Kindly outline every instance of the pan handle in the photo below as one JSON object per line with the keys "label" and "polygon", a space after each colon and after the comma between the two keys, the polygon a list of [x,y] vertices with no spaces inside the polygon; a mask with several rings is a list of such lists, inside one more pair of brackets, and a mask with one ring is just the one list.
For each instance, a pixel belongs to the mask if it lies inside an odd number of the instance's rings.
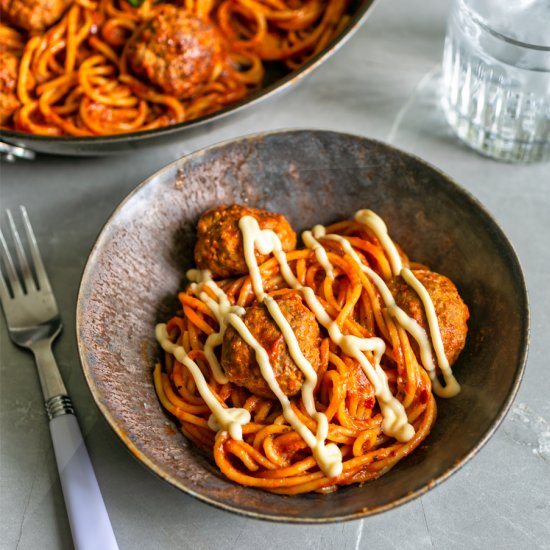
{"label": "pan handle", "polygon": [[7,143],[3,141],[0,141],[0,156],[5,160],[9,162],[14,162],[18,159],[30,160],[34,160],[36,155],[34,151],[25,148],[20,146]]}

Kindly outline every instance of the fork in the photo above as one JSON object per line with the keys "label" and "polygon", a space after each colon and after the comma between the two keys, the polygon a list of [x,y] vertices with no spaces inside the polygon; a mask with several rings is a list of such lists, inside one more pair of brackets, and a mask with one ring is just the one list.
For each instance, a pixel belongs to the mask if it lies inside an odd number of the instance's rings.
{"label": "fork", "polygon": [[77,550],[97,549],[106,550],[117,550],[118,546],[99,487],[74,411],[73,405],[65,387],[50,346],[62,330],[62,323],[54,296],[38,249],[36,240],[26,209],[21,205],[21,215],[31,259],[29,260],[11,212],[6,211],[18,262],[18,270],[11,256],[4,236],[0,230],[0,254],[4,267],[4,274],[0,273],[0,298],[10,337],[14,343],[33,352],[37,366],[55,454],[74,544]]}

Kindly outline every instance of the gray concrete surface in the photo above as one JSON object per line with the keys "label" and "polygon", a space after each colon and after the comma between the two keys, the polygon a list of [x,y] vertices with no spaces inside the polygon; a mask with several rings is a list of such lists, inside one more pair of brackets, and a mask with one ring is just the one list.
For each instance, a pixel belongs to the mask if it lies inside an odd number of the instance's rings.
{"label": "gray concrete surface", "polygon": [[[436,99],[448,1],[436,0],[379,0],[365,26],[332,58],[295,89],[243,114],[221,129],[211,128],[199,138],[111,158],[85,159],[40,156],[33,162],[2,163],[0,197],[2,208],[25,204],[30,212],[66,327],[54,350],[77,409],[91,455],[121,549],[179,548],[186,549],[366,549],[527,549],[550,548],[550,384],[547,347],[550,335],[550,164],[519,166],[500,163],[481,157],[458,142],[447,127]],[[78,284],[89,251],[106,218],[129,191],[158,168],[192,150],[233,137],[264,130],[291,127],[322,128],[345,131],[384,140],[420,156],[451,175],[483,203],[507,233],[522,263],[530,295],[532,332],[529,358],[522,386],[507,418],[487,445],[462,470],[424,496],[394,510],[365,520],[324,526],[292,526],[255,521],[214,509],[185,495],[150,474],[125,449],[95,408],[78,363],[74,325]],[[0,323],[1,366],[0,549],[69,549],[72,544],[32,357],[10,344],[3,319]]]}

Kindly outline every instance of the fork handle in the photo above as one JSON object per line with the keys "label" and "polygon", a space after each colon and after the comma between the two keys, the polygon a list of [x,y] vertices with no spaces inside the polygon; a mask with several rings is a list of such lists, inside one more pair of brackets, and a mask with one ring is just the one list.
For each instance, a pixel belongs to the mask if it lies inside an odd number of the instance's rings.
{"label": "fork handle", "polygon": [[59,411],[60,416],[56,416],[50,420],[50,430],[67,511],[74,543],[76,550],[90,550],[94,549],[111,550],[119,550],[100,490],[76,417],[67,410],[71,400],[66,396],[57,396],[66,402],[61,407],[65,412]]}
{"label": "fork handle", "polygon": [[51,344],[51,339],[43,339],[32,344],[31,349],[34,354],[38,371],[40,383],[44,398],[47,404],[50,399],[62,395],[66,395],[67,391],[57,365],[57,363],[52,351]]}

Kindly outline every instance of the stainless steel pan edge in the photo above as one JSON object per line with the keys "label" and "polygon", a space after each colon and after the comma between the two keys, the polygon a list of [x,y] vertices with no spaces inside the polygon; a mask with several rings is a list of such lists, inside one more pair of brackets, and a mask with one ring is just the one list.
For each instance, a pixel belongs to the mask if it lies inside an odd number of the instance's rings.
{"label": "stainless steel pan edge", "polygon": [[154,146],[191,138],[209,130],[214,126],[226,125],[234,120],[234,116],[246,109],[257,107],[260,102],[288,90],[318,67],[344,44],[363,23],[371,12],[376,0],[359,0],[352,2],[351,19],[346,29],[330,44],[316,56],[298,69],[271,83],[246,98],[215,113],[190,121],[153,130],[108,136],[86,137],[56,137],[36,135],[7,130],[0,131],[0,143],[4,153],[17,157],[32,158],[32,152],[69,156],[100,156],[125,152],[150,146]]}

